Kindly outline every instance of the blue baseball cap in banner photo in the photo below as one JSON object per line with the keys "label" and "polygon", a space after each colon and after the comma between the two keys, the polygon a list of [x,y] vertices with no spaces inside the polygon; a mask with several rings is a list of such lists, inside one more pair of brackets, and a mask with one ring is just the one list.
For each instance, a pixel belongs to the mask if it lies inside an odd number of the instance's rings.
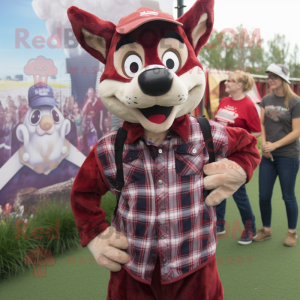
{"label": "blue baseball cap in banner photo", "polygon": [[29,107],[33,108],[44,105],[52,106],[56,106],[56,104],[52,87],[47,84],[39,83],[41,84],[36,84],[30,87],[28,91],[28,97]]}

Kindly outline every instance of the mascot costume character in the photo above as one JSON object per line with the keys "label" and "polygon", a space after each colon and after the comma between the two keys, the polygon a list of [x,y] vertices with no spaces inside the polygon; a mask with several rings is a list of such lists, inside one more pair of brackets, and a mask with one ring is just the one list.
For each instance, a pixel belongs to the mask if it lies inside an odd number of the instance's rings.
{"label": "mascot costume character", "polygon": [[[85,160],[75,180],[71,194],[71,204],[83,247],[87,246],[98,263],[111,271],[107,299],[113,300],[152,299],[175,300],[184,299],[223,300],[223,290],[216,264],[216,215],[214,206],[232,194],[243,184],[251,179],[254,170],[261,160],[256,145],[257,139],[242,129],[225,127],[207,119],[212,138],[206,142],[198,120],[188,115],[199,105],[205,91],[205,76],[197,56],[202,46],[207,42],[213,27],[213,0],[198,0],[188,12],[175,21],[171,15],[145,7],[121,19],[117,26],[108,21],[104,21],[76,7],[69,7],[68,14],[75,36],[85,50],[106,65],[100,81],[99,90],[102,101],[111,113],[124,120],[123,129],[109,133],[101,138]],[[100,208],[101,197],[109,190],[117,196],[118,201],[111,225],[107,224],[105,211]],[[208,164],[212,151],[217,162]],[[121,162],[117,159],[121,148]],[[212,190],[207,197],[206,190]]]}

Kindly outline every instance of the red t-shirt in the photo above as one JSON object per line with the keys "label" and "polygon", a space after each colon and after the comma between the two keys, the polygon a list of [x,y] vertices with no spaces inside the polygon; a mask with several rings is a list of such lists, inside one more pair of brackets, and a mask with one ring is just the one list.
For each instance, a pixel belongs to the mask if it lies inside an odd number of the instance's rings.
{"label": "red t-shirt", "polygon": [[249,132],[261,132],[261,125],[259,116],[256,108],[254,103],[247,97],[240,100],[235,101],[230,97],[226,97],[221,100],[215,116],[216,121],[225,126],[236,127],[242,128]]}
{"label": "red t-shirt", "polygon": [[[100,98],[98,97],[96,97],[97,100],[92,103],[89,103],[87,106],[85,114],[91,117],[93,121],[94,126],[97,128],[99,128],[100,120],[100,111],[104,109],[105,107]],[[83,105],[83,107],[85,106],[88,100],[89,99],[86,99]]]}

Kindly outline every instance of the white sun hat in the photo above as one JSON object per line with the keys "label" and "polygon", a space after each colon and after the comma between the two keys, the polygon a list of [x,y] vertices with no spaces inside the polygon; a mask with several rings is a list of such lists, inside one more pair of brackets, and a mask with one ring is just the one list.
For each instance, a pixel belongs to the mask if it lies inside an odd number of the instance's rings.
{"label": "white sun hat", "polygon": [[289,66],[281,64],[276,64],[272,63],[272,64],[268,66],[267,70],[264,72],[268,73],[271,72],[277,75],[290,84],[292,83],[289,80],[290,71],[289,70]]}

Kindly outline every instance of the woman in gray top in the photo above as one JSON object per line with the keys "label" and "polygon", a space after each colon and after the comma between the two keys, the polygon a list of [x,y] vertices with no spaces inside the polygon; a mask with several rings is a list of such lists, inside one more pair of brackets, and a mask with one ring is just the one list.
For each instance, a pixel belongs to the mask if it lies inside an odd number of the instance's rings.
{"label": "woman in gray top", "polygon": [[271,92],[263,98],[261,103],[262,153],[263,157],[260,165],[259,174],[259,199],[263,228],[258,233],[257,237],[252,240],[257,241],[263,241],[272,237],[271,226],[271,201],[274,184],[278,174],[283,197],[285,203],[288,222],[288,233],[283,245],[290,246],[295,246],[297,243],[297,235],[296,230],[298,215],[298,207],[295,195],[295,184],[299,166],[299,153],[300,121],[300,99],[291,89],[289,83],[289,69],[287,65],[272,64],[266,69]]}

